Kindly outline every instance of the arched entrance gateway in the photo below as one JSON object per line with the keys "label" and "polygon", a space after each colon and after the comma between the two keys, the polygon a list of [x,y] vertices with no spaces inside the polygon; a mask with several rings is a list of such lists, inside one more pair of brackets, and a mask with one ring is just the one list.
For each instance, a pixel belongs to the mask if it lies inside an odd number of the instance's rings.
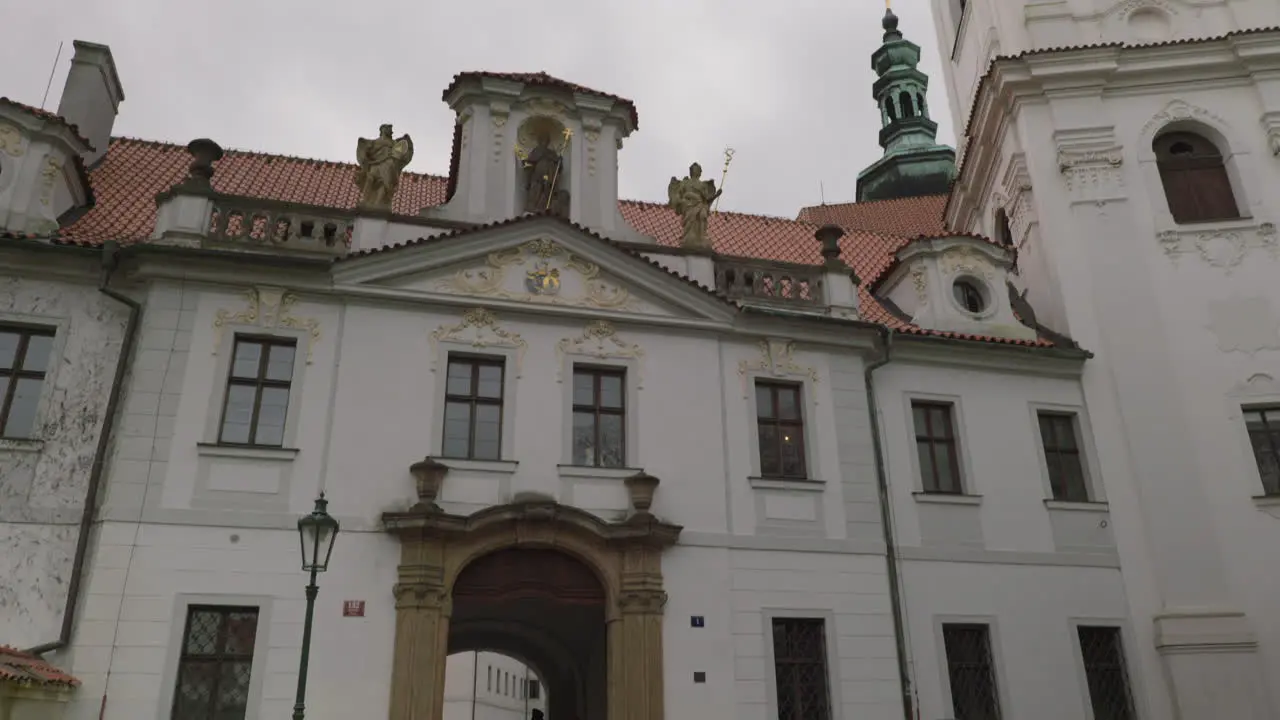
{"label": "arched entrance gateway", "polygon": [[543,499],[491,507],[468,516],[446,514],[434,503],[448,467],[429,458],[413,466],[420,502],[408,511],[383,513],[384,527],[401,541],[401,559],[395,593],[397,614],[390,710],[390,720],[441,720],[446,661],[449,652],[490,650],[522,658],[541,672],[548,691],[548,720],[663,720],[662,615],[666,597],[661,574],[661,552],[675,543],[682,528],[660,521],[647,510],[657,479],[641,475],[628,481],[637,510],[622,522],[607,522],[584,511]]}

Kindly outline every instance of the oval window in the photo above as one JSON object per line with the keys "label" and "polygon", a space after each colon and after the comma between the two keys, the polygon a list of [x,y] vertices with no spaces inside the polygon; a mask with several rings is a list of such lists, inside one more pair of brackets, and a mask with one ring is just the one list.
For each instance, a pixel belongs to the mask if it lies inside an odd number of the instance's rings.
{"label": "oval window", "polygon": [[955,282],[953,286],[954,296],[959,305],[967,311],[974,314],[982,313],[986,306],[986,301],[982,293],[974,283],[968,280],[960,279]]}

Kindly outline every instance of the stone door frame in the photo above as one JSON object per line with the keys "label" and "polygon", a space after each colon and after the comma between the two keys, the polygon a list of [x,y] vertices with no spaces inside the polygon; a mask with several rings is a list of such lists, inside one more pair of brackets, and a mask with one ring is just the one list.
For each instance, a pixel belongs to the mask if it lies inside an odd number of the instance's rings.
{"label": "stone door frame", "polygon": [[605,593],[605,619],[607,626],[607,720],[664,720],[662,621],[666,599],[661,570],[662,551],[675,544],[682,528],[659,520],[647,512],[637,512],[625,521],[610,523],[579,509],[549,501],[526,502],[491,507],[468,516],[450,515],[428,500],[404,512],[384,513],[384,527],[401,542],[401,559],[394,594],[396,601],[396,627],[389,716],[391,720],[442,720],[444,682],[454,582],[470,562],[489,553],[512,548],[549,548],[563,552],[584,563],[596,574]]}

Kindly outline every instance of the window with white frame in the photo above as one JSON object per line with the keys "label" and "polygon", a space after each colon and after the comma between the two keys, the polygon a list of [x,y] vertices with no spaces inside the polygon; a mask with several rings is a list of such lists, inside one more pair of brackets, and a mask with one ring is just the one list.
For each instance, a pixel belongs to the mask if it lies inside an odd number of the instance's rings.
{"label": "window with white frame", "polygon": [[1113,626],[1091,626],[1079,625],[1077,632],[1094,720],[1135,720],[1136,711],[1124,654],[1121,629]]}
{"label": "window with white frame", "polygon": [[0,438],[27,439],[36,435],[39,401],[51,358],[55,331],[50,328],[19,326],[0,326]]}
{"label": "window with white frame", "polygon": [[572,465],[582,466],[621,468],[626,466],[626,372],[623,368],[586,365],[575,365],[573,369],[572,406]]}
{"label": "window with white frame", "polygon": [[826,624],[823,618],[775,617],[771,619],[772,640],[778,720],[831,720],[831,711]]}
{"label": "window with white frame", "polygon": [[1280,406],[1244,407],[1244,416],[1247,430],[1265,496],[1280,496]]}
{"label": "window with white frame", "polygon": [[1085,469],[1085,465],[1078,434],[1078,416],[1074,413],[1064,412],[1038,411],[1037,416],[1042,446],[1053,500],[1070,502],[1089,502],[1091,498]]}
{"label": "window with white frame", "polygon": [[963,494],[958,444],[954,419],[954,405],[949,402],[913,400],[911,406],[917,453],[924,493],[943,494]]}
{"label": "window with white frame", "polygon": [[258,607],[193,605],[188,608],[181,644],[171,720],[242,720],[246,717],[259,614]]}
{"label": "window with white frame", "polygon": [[268,447],[283,447],[297,351],[295,339],[246,335],[236,337],[225,395],[218,442],[225,445]]}
{"label": "window with white frame", "polygon": [[450,353],[446,381],[443,430],[442,455],[448,458],[476,460],[500,460],[502,453],[502,432],[504,397],[505,358]]}
{"label": "window with white frame", "polygon": [[755,384],[758,442],[761,476],[766,478],[807,479],[805,437],[805,430],[803,418],[802,387],[801,383],[758,380]]}
{"label": "window with white frame", "polygon": [[1000,720],[1001,715],[989,627],[979,623],[955,623],[942,625],[942,630],[954,717],[957,720]]}

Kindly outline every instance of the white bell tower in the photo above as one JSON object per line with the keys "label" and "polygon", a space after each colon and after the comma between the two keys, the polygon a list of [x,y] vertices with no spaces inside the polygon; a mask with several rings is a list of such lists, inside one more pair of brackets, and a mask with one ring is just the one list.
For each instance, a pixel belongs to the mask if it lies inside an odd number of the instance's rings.
{"label": "white bell tower", "polygon": [[[423,211],[429,217],[484,223],[505,221],[530,211],[553,212],[614,240],[648,241],[625,222],[618,208],[618,150],[637,126],[637,114],[631,101],[595,91],[543,74],[461,73],[444,92],[444,99],[457,114],[448,199],[444,205]],[[547,203],[528,203],[526,163],[541,141],[560,158],[549,164],[546,181],[555,188]]]}

